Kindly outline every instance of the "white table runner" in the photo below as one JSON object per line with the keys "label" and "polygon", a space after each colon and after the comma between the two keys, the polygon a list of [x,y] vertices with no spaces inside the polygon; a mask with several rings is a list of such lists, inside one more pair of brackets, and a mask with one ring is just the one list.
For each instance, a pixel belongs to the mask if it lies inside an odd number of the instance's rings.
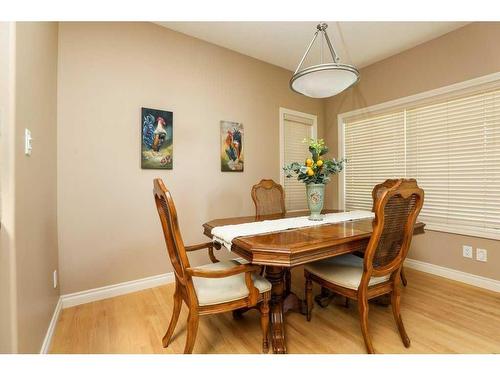
{"label": "white table runner", "polygon": [[356,210],[347,212],[325,214],[322,221],[313,221],[308,219],[308,216],[295,217],[238,224],[214,227],[211,232],[213,237],[213,241],[221,244],[231,251],[232,240],[237,237],[255,235],[274,232],[303,227],[308,227],[341,222],[371,218],[375,217],[373,212],[368,211]]}

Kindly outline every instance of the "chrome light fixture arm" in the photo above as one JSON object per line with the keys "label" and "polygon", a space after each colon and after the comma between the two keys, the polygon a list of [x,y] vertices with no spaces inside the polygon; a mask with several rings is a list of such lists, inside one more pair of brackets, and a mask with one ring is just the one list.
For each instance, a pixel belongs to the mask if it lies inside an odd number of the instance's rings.
{"label": "chrome light fixture arm", "polygon": [[297,68],[294,73],[295,75],[301,68],[303,63],[314,43],[319,33],[320,32],[321,32],[326,41],[333,59],[334,63],[337,63],[340,59],[337,54],[335,48],[334,48],[326,31],[326,28],[329,26],[325,23],[321,23],[317,25],[317,30],[314,35],[305,52],[302,58],[299,63]]}
{"label": "chrome light fixture arm", "polygon": [[320,30],[316,31],[312,39],[305,52],[305,53],[300,61],[296,70],[294,73],[295,74],[299,71],[305,59],[309,52],[317,37]]}
{"label": "chrome light fixture arm", "polygon": [[340,59],[337,54],[335,49],[332,44],[328,35],[326,32],[326,29],[327,25],[325,24],[321,24],[326,26],[323,32],[328,46],[329,48],[334,62],[337,63]]}

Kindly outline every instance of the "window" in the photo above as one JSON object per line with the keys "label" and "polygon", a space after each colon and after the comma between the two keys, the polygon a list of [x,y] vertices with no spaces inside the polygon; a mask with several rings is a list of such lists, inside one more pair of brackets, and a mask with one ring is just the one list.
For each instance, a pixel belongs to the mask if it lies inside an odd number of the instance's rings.
{"label": "window", "polygon": [[[317,120],[316,116],[281,108],[280,114],[281,162],[280,169],[284,165],[295,161],[300,162],[310,156],[307,146],[303,141],[304,139],[315,138],[316,134]],[[305,185],[295,178],[285,178],[281,169],[281,183],[285,192],[285,206],[287,211],[302,210],[307,209],[307,205],[305,189]]]}
{"label": "window", "polygon": [[342,121],[344,154],[348,161],[343,182],[344,194],[343,199],[346,209],[371,209],[372,204],[371,191],[374,185],[388,178],[408,177],[416,179],[425,192],[425,201],[420,216],[429,229],[494,238],[500,238],[500,89],[489,90],[447,99],[442,97],[427,104],[409,103],[383,115],[374,115],[351,119],[347,118]]}
{"label": "window", "polygon": [[400,111],[392,114],[345,123],[345,154],[348,161],[345,174],[345,200],[346,208],[350,210],[361,209],[372,210],[372,199],[371,192],[374,186],[388,178],[397,178],[405,175],[405,150],[404,135],[405,131],[404,112]]}
{"label": "window", "polygon": [[415,177],[425,191],[425,202],[422,215],[428,223],[435,226],[453,227],[464,230],[474,228],[479,232],[496,232],[500,234],[500,90],[476,95],[412,109],[407,111],[407,175]]}

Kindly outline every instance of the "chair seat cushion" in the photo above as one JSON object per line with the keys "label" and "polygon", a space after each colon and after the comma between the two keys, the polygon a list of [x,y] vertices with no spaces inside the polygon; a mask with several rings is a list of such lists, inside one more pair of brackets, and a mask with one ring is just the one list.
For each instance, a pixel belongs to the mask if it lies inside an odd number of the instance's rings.
{"label": "chair seat cushion", "polygon": [[[245,281],[245,274],[241,273],[236,275],[222,278],[211,278],[193,277],[193,282],[195,290],[197,294],[198,301],[200,306],[211,305],[234,301],[240,299],[246,298],[249,294]],[[232,268],[242,263],[235,260],[230,260],[196,267],[197,269],[210,270],[223,270]],[[271,290],[271,283],[263,277],[254,273],[252,277],[255,287],[262,293]]]}
{"label": "chair seat cushion", "polygon": [[[363,271],[363,259],[351,254],[345,254],[307,264],[305,268],[308,272],[321,278],[331,283],[350,289],[358,289],[361,279]],[[369,287],[388,280],[390,276],[385,276],[383,277],[374,277],[370,278]]]}

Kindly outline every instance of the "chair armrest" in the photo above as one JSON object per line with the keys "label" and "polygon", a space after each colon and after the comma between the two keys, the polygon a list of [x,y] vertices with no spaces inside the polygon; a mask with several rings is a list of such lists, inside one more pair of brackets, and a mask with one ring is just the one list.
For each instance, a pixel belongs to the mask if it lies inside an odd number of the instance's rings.
{"label": "chair armrest", "polygon": [[243,264],[228,269],[222,270],[207,270],[192,268],[191,267],[186,269],[186,273],[191,277],[216,278],[223,278],[236,275],[238,274],[245,273],[245,281],[247,288],[249,292],[248,299],[248,306],[251,307],[256,305],[260,292],[254,285],[252,278],[252,273],[260,271],[260,267],[256,265]]}
{"label": "chair armrest", "polygon": [[196,251],[197,250],[204,249],[208,249],[208,253],[209,257],[213,264],[214,263],[218,263],[219,261],[215,256],[213,250],[214,248],[218,250],[222,247],[219,243],[209,242],[208,242],[200,244],[196,245],[188,246],[185,247],[186,252]]}
{"label": "chair armrest", "polygon": [[217,278],[222,278],[232,276],[243,273],[250,273],[260,271],[260,267],[256,265],[245,264],[241,264],[234,267],[228,269],[220,270],[210,270],[200,269],[189,267],[191,268],[186,268],[186,272],[192,277]]}
{"label": "chair armrest", "polygon": [[185,249],[187,252],[194,251],[207,248],[211,248],[215,247],[218,249],[220,249],[220,244],[212,242],[208,242],[204,243],[190,246],[186,246]]}

